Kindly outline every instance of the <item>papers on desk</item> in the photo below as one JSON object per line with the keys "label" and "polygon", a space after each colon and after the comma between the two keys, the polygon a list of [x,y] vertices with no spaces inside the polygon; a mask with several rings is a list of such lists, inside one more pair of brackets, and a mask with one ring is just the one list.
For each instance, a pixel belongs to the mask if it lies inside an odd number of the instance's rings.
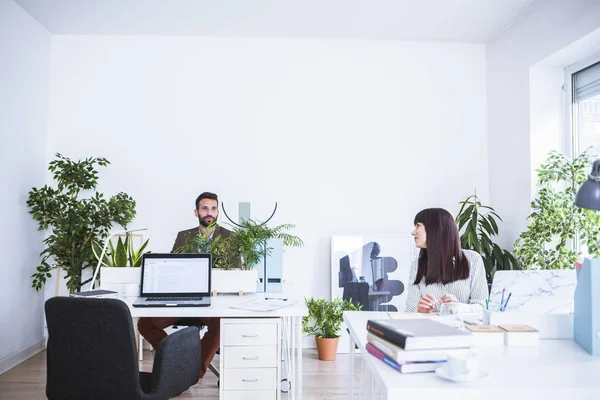
{"label": "papers on desk", "polygon": [[255,311],[270,311],[289,306],[296,303],[296,301],[293,301],[286,298],[260,298],[258,299],[254,299],[250,301],[240,303],[236,305],[230,306],[230,308],[246,310]]}

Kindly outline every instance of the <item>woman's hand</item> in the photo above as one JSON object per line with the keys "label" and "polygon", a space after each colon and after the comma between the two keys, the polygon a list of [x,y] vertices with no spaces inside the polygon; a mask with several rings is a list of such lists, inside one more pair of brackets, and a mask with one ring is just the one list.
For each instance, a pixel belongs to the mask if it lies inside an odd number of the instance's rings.
{"label": "woman's hand", "polygon": [[422,296],[419,302],[417,307],[417,311],[421,313],[428,313],[432,312],[435,308],[436,301],[434,297],[430,294],[425,294],[427,295]]}
{"label": "woman's hand", "polygon": [[458,300],[455,295],[449,294],[445,294],[445,295],[441,297],[439,301],[443,304],[448,303],[458,303]]}

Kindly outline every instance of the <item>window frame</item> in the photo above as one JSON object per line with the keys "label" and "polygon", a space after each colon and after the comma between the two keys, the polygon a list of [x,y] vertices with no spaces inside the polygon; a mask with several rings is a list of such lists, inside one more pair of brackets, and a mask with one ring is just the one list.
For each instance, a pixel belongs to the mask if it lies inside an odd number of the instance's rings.
{"label": "window frame", "polygon": [[564,150],[564,154],[573,158],[580,154],[581,150],[579,140],[579,127],[577,126],[578,118],[572,118],[577,110],[574,106],[573,79],[575,74],[588,67],[600,62],[600,51],[594,54],[566,67],[565,68],[565,81],[564,85],[565,97],[563,106],[565,111],[563,114],[564,122],[564,132],[562,145]]}

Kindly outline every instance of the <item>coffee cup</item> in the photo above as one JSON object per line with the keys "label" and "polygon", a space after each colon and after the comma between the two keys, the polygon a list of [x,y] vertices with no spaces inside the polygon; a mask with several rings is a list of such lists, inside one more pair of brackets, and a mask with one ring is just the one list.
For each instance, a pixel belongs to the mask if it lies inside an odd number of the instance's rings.
{"label": "coffee cup", "polygon": [[477,374],[479,366],[476,354],[471,351],[464,353],[448,354],[448,357],[446,370],[449,377],[455,379],[473,379]]}

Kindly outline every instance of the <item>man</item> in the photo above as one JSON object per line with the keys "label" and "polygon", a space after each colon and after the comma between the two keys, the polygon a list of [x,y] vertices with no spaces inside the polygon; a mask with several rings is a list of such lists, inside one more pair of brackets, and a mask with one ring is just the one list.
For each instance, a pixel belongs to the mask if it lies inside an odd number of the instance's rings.
{"label": "man", "polygon": [[[216,194],[208,192],[203,192],[196,200],[194,214],[199,219],[199,227],[194,228],[179,232],[175,241],[172,252],[184,246],[193,240],[198,233],[207,236],[211,239],[218,236],[225,238],[231,235],[230,231],[220,226],[216,226],[212,232],[208,229],[211,223],[216,223],[219,214],[218,209],[218,198]],[[207,326],[208,331],[203,337],[201,341],[201,363],[200,378],[202,378],[206,372],[211,361],[219,348],[220,340],[220,318],[209,317],[203,317],[199,319],[200,323]],[[156,349],[161,340],[167,336],[164,330],[167,327],[176,324],[181,317],[154,317],[150,318],[140,318],[138,322],[138,328],[143,337]],[[197,249],[192,249],[188,252],[197,252]]]}

